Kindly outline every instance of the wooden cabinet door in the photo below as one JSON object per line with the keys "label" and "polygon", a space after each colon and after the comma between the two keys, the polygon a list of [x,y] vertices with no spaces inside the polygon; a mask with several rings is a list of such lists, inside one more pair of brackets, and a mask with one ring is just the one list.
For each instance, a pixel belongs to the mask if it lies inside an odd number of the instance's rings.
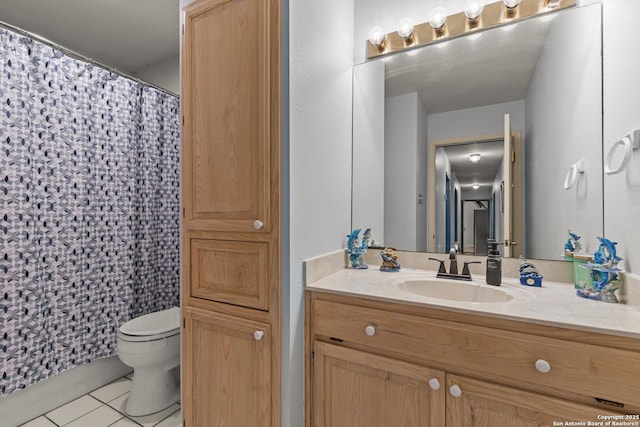
{"label": "wooden cabinet door", "polygon": [[[560,425],[565,425],[565,421],[600,422],[598,415],[613,415],[617,413],[586,405],[503,386],[453,375],[447,374],[446,419],[446,427],[475,427],[498,426],[521,427],[534,427]],[[458,398],[451,393],[451,387],[458,387],[460,392]]]}
{"label": "wooden cabinet door", "polygon": [[185,329],[183,335],[183,415],[187,427],[271,426],[271,400],[272,396],[271,361],[271,331],[269,325],[236,317],[212,313],[187,307],[184,311],[185,321]]}
{"label": "wooden cabinet door", "polygon": [[185,122],[183,128],[183,202],[185,228],[192,230],[225,231],[271,231],[271,159],[280,152],[271,150],[279,144],[279,135],[273,122],[279,118],[279,111],[272,111],[274,100],[280,95],[271,93],[279,87],[273,87],[272,77],[278,74],[279,56],[275,54],[279,40],[274,38],[273,13],[279,9],[272,4],[275,0],[203,0],[192,3],[184,9],[185,15],[182,54],[182,107]]}
{"label": "wooden cabinet door", "polygon": [[[314,427],[420,427],[443,426],[445,401],[443,388],[445,376],[443,372],[326,343],[316,342],[314,346]],[[433,390],[430,385],[430,379],[433,386],[439,385],[438,390]]]}
{"label": "wooden cabinet door", "polygon": [[189,254],[191,261],[190,284],[190,295],[194,297],[238,305],[261,310],[268,310],[269,306],[269,242],[227,241],[208,239],[189,239]]}

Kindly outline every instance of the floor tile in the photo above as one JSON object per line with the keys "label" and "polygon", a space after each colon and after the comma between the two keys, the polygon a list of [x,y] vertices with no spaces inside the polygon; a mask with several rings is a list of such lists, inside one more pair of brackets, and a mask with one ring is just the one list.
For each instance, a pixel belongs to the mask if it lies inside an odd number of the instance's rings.
{"label": "floor tile", "polygon": [[129,418],[133,420],[137,423],[145,427],[149,427],[154,426],[168,417],[180,409],[180,405],[175,404],[163,410],[149,415],[138,417],[129,416]]}
{"label": "floor tile", "polygon": [[109,406],[118,411],[124,414],[125,414],[125,409],[126,401],[128,397],[129,393],[128,392],[116,398],[109,402],[108,403]]}
{"label": "floor tile", "polygon": [[45,417],[43,416],[42,416],[23,424],[19,427],[57,427],[56,424],[51,421]]}
{"label": "floor tile", "polygon": [[108,427],[141,427],[137,423],[127,418],[123,418]]}
{"label": "floor tile", "polygon": [[171,415],[167,418],[154,426],[156,427],[182,427],[182,414],[181,410],[178,410]]}
{"label": "floor tile", "polygon": [[122,414],[107,405],[105,405],[87,414],[64,426],[67,427],[107,427],[124,417]]}
{"label": "floor tile", "polygon": [[47,417],[56,424],[62,426],[100,407],[102,403],[96,399],[88,395],[85,395],[46,414]]}
{"label": "floor tile", "polygon": [[106,403],[128,392],[132,382],[126,378],[122,378],[91,392],[90,395],[105,403]]}

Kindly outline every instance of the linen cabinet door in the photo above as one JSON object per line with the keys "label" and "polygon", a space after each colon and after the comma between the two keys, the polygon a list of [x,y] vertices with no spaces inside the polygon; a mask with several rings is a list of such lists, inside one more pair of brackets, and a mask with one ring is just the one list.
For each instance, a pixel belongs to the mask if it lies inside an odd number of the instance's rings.
{"label": "linen cabinet door", "polygon": [[269,325],[232,316],[216,314],[194,308],[185,308],[185,328],[183,336],[183,414],[187,427],[269,426],[271,422],[271,400],[272,394],[271,363],[271,331]]}
{"label": "linen cabinet door", "polygon": [[185,121],[182,138],[183,147],[184,221],[186,229],[195,230],[251,232],[270,232],[273,227],[270,216],[271,203],[272,159],[275,163],[277,151],[271,149],[279,144],[279,136],[272,121],[279,117],[279,111],[272,111],[276,87],[272,88],[272,75],[278,74],[278,55],[272,55],[273,45],[278,43],[272,27],[274,0],[203,0],[194,2],[185,8],[182,71],[182,106]]}
{"label": "linen cabinet door", "polygon": [[443,389],[445,376],[443,372],[322,342],[316,342],[314,346],[314,384],[313,427],[389,427],[393,426],[418,427],[444,426],[445,399]]}
{"label": "linen cabinet door", "polygon": [[233,241],[206,239],[189,239],[189,255],[191,260],[190,285],[190,296],[220,302],[233,304],[256,309],[269,310],[269,242]]}
{"label": "linen cabinet door", "polygon": [[620,414],[583,404],[494,384],[487,382],[447,374],[446,419],[446,427],[478,427],[495,426],[528,427],[553,426],[556,421],[557,425],[565,425],[565,421],[601,422],[598,416]]}

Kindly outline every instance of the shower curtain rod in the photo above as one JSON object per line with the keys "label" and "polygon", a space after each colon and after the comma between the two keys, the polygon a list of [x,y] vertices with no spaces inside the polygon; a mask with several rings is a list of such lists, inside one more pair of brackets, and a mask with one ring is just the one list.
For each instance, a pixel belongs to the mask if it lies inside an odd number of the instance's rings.
{"label": "shower curtain rod", "polygon": [[150,87],[172,96],[180,97],[181,96],[166,89],[116,69],[116,68],[108,66],[91,58],[53,42],[41,36],[0,20],[0,27],[4,28],[35,40],[61,52],[66,55],[98,67],[131,80],[135,81],[144,86]]}

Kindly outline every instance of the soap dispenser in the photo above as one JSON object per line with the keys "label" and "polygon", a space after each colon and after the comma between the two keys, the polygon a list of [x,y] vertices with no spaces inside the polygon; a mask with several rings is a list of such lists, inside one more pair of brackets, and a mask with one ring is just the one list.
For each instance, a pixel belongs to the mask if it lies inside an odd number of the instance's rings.
{"label": "soap dispenser", "polygon": [[501,282],[501,260],[500,253],[498,249],[498,246],[500,243],[492,239],[488,239],[488,254],[486,264],[486,283],[490,285],[500,286]]}

